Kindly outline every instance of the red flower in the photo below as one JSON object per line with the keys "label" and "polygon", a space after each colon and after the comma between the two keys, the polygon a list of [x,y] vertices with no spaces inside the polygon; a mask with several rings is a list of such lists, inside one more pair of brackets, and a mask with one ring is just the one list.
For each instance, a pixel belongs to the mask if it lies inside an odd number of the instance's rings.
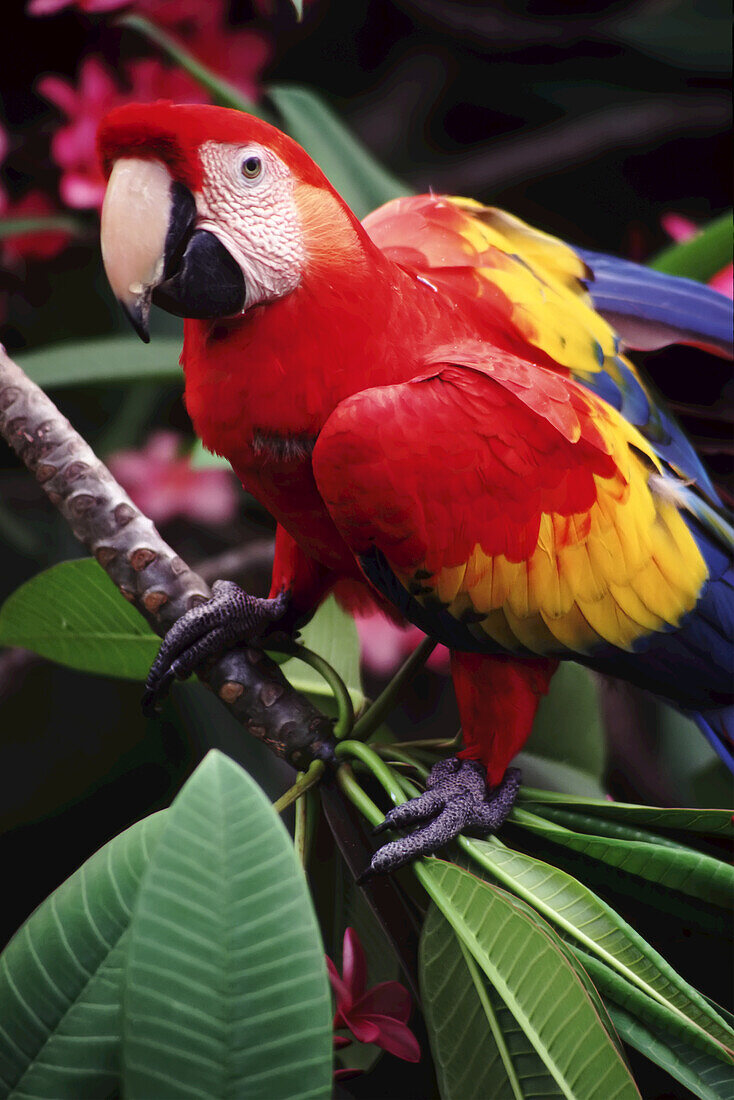
{"label": "red flower", "polygon": [[347,1027],[357,1040],[364,1043],[372,1043],[406,1061],[415,1062],[420,1061],[420,1049],[416,1038],[407,1026],[411,1008],[409,992],[399,983],[395,981],[381,983],[366,990],[366,961],[364,951],[355,930],[347,927],[343,941],[343,977],[341,977],[330,959],[326,959],[331,985],[336,997],[336,1010],[333,1023],[334,1029]]}
{"label": "red flower", "polygon": [[[670,212],[661,218],[662,227],[674,241],[679,242],[687,240],[697,235],[701,231],[697,225],[684,216],[674,212]],[[713,275],[707,284],[730,298],[734,297],[734,265],[730,263]]]}
{"label": "red flower", "polygon": [[141,510],[156,523],[164,523],[177,515],[207,524],[222,524],[232,519],[237,503],[236,492],[231,474],[224,469],[196,470],[191,467],[189,456],[181,453],[182,438],[173,432],[160,430],[151,434],[145,447],[139,450],[120,451],[108,458],[108,468]]}
{"label": "red flower", "polygon": [[[0,255],[3,261],[11,263],[25,259],[38,260],[50,259],[64,249],[70,237],[70,233],[60,230],[45,232],[22,233],[6,238],[0,243]],[[0,186],[0,220],[5,221],[10,219],[40,216],[56,213],[50,198],[41,191],[31,191],[19,200],[11,202]],[[7,133],[0,124],[0,165],[5,158],[9,144]]]}
{"label": "red flower", "polygon": [[[368,613],[356,613],[355,620],[361,644],[362,659],[366,668],[378,675],[390,675],[412,652],[426,636],[414,625],[398,626],[379,611]],[[448,650],[440,644],[433,651],[427,661],[427,666],[437,672],[448,673],[450,661]]]}

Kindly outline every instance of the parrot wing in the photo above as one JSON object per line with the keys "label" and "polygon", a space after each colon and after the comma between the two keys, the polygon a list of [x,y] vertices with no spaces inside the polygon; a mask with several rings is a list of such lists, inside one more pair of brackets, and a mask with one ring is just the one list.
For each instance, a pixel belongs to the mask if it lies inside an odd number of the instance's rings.
{"label": "parrot wing", "polygon": [[687,438],[622,351],[622,336],[629,337],[630,346],[648,347],[677,342],[692,342],[720,352],[731,339],[731,302],[704,285],[661,274],[635,264],[578,250],[502,211],[465,198],[425,195],[393,200],[369,215],[363,224],[373,240],[389,258],[445,291],[467,294],[487,326],[487,337],[499,328],[526,346],[528,357],[572,376],[623,413],[655,447],[657,454],[685,477],[693,479],[715,503],[721,503],[706,471]]}
{"label": "parrot wing", "polygon": [[[712,694],[730,692],[734,587],[708,600],[731,562],[719,533],[683,516],[678,489],[691,492],[668,474],[650,445],[618,412],[572,380],[507,353],[470,343],[437,351],[427,369],[407,383],[363,391],[338,405],[317,439],[313,460],[317,486],[335,523],[371,581],[414,623],[451,647],[464,650],[572,657],[632,680],[642,681],[672,700],[689,690],[685,706],[704,705]],[[683,683],[680,668],[652,652],[669,638],[683,639],[689,665]],[[717,622],[709,631],[708,612]]]}

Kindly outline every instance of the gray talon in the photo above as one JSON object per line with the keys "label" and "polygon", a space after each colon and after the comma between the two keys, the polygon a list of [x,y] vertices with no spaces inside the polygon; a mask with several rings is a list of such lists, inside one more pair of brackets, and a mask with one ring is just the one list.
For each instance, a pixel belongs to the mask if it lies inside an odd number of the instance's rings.
{"label": "gray talon", "polygon": [[288,607],[288,598],[285,592],[272,599],[264,599],[250,596],[231,581],[215,581],[212,590],[212,597],[205,603],[191,609],[177,620],[166,635],[146,680],[143,706],[149,713],[158,701],[164,697],[174,679],[186,679],[202,663],[236,644],[256,642],[286,614]]}
{"label": "gray talon", "polygon": [[485,768],[477,762],[454,757],[441,761],[434,766],[426,781],[426,791],[418,797],[392,809],[373,832],[378,833],[390,828],[402,828],[416,824],[418,828],[404,837],[386,844],[375,853],[362,878],[364,880],[373,874],[389,872],[420,856],[432,854],[462,832],[482,835],[498,829],[512,809],[520,783],[520,771],[514,768],[508,769],[501,783],[494,789],[487,789]]}

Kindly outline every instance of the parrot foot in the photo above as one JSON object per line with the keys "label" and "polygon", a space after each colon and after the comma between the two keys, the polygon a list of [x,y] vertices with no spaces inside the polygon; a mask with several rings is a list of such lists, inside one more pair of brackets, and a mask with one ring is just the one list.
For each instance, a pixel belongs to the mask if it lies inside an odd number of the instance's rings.
{"label": "parrot foot", "polygon": [[148,714],[152,713],[157,703],[166,696],[173,681],[186,679],[203,662],[235,645],[243,643],[255,643],[285,616],[289,602],[287,592],[272,598],[251,597],[232,581],[217,580],[212,587],[212,597],[206,602],[188,611],[177,620],[165,636],[147,677],[143,699],[143,711]]}
{"label": "parrot foot", "polygon": [[451,757],[435,764],[427,779],[425,793],[390,810],[373,832],[380,833],[391,828],[403,828],[426,822],[406,836],[386,844],[375,853],[370,864],[358,881],[363,882],[375,874],[391,872],[416,858],[434,853],[462,832],[483,835],[499,828],[508,815],[515,801],[521,780],[520,769],[508,768],[500,785],[490,790],[487,786],[485,768],[479,762]]}

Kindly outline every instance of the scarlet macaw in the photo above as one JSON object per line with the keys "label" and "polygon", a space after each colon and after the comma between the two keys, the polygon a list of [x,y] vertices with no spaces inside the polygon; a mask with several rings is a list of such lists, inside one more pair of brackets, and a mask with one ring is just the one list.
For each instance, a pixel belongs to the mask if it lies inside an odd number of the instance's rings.
{"label": "scarlet macaw", "polygon": [[504,213],[467,199],[428,194],[389,202],[360,223],[297,143],[261,120],[228,109],[162,104],[121,106],[106,117],[100,132],[101,158],[109,180],[102,218],[102,250],[109,281],[144,340],[151,302],[185,318],[182,360],[188,412],[205,446],[227,458],[244,484],[278,520],[271,597],[255,600],[230,582],[217,582],[211,602],[188,612],[168,633],[148,680],[149,700],[217,650],[305,620],[329,591],[362,593],[449,646],[465,748],[433,769],[425,795],[389,813],[385,825],[421,827],[377,852],[371,868],[383,871],[436,848],[464,828],[495,829],[509,812],[520,779],[509,763],[522,746],[559,660],[570,659],[641,685],[693,715],[722,754],[733,727],[734,533],[693,448],[642,380],[624,349],[683,342],[730,354],[731,304],[709,288],[605,256],[582,253]]}

